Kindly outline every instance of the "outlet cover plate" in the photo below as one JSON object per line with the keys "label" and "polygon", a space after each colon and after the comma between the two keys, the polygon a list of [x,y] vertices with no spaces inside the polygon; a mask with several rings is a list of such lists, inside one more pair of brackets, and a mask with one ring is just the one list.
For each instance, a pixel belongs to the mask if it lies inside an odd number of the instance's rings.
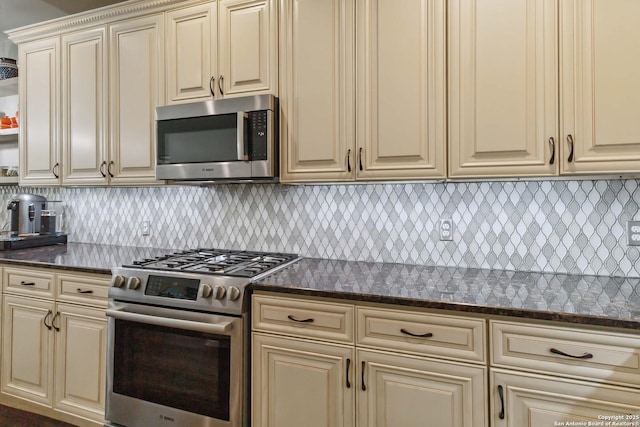
{"label": "outlet cover plate", "polygon": [[439,235],[441,241],[453,241],[453,223],[452,219],[441,219],[439,227]]}
{"label": "outlet cover plate", "polygon": [[627,221],[627,226],[628,246],[640,246],[640,221]]}

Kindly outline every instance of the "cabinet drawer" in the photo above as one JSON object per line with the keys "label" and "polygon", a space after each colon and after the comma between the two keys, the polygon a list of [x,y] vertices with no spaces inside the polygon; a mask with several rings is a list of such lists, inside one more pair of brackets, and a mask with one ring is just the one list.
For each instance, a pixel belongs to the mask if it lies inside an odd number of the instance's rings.
{"label": "cabinet drawer", "polygon": [[312,338],[323,339],[339,342],[353,343],[354,337],[354,309],[352,305],[286,298],[258,295],[254,295],[252,303],[252,326],[254,330],[258,330]]}
{"label": "cabinet drawer", "polygon": [[54,293],[54,274],[48,272],[35,270],[16,269],[5,266],[3,277],[4,281],[4,288],[5,292],[45,297],[53,297]]}
{"label": "cabinet drawer", "polygon": [[522,368],[547,373],[590,379],[600,379],[610,382],[640,386],[640,335],[584,330],[543,325],[529,325],[491,320],[491,337],[492,347],[491,362],[493,366]]}
{"label": "cabinet drawer", "polygon": [[426,313],[410,312],[399,310],[357,307],[357,345],[368,346],[434,356],[485,363],[486,359],[486,329],[484,320]]}
{"label": "cabinet drawer", "polygon": [[106,306],[108,297],[108,290],[110,281],[109,277],[93,277],[58,275],[58,281],[57,285],[58,293],[58,300],[63,301],[89,304],[93,305]]}

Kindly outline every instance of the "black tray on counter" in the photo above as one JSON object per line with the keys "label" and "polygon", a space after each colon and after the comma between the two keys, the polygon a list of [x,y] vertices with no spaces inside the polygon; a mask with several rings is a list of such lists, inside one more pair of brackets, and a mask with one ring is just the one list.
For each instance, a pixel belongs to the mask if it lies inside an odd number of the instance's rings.
{"label": "black tray on counter", "polygon": [[56,233],[54,234],[45,235],[23,236],[14,237],[4,236],[0,237],[0,251],[24,249],[45,246],[63,244],[67,244],[67,235],[63,233]]}

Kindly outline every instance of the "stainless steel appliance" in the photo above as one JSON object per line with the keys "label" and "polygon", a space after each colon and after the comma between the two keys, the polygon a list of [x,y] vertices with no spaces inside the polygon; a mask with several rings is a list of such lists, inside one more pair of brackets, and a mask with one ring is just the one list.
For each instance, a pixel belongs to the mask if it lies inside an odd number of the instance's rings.
{"label": "stainless steel appliance", "polygon": [[273,182],[278,180],[279,169],[278,128],[278,100],[272,95],[259,95],[158,107],[156,109],[157,151],[156,172],[156,179],[204,183],[239,181],[244,182]]}
{"label": "stainless steel appliance", "polygon": [[140,261],[114,269],[109,294],[107,389],[106,416],[108,426],[153,427],[245,427],[249,425],[249,322],[247,310],[243,310],[245,287],[254,281],[297,261],[299,256],[291,254],[198,249]]}
{"label": "stainless steel appliance", "polygon": [[43,196],[27,193],[13,195],[8,204],[6,209],[10,210],[10,230],[13,234],[17,235],[39,233],[40,229],[41,211],[46,209],[47,199]]}

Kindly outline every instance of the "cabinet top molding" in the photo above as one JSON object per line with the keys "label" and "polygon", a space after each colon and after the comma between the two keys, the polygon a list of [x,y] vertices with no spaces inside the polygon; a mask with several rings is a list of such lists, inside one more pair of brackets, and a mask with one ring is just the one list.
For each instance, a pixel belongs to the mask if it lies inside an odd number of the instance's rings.
{"label": "cabinet top molding", "polygon": [[206,2],[211,0],[130,0],[100,8],[25,26],[10,30],[5,32],[10,40],[17,44],[59,34],[71,30],[80,29],[89,26],[108,23],[118,20],[156,12],[162,12],[167,9],[175,8],[178,3],[180,7]]}

